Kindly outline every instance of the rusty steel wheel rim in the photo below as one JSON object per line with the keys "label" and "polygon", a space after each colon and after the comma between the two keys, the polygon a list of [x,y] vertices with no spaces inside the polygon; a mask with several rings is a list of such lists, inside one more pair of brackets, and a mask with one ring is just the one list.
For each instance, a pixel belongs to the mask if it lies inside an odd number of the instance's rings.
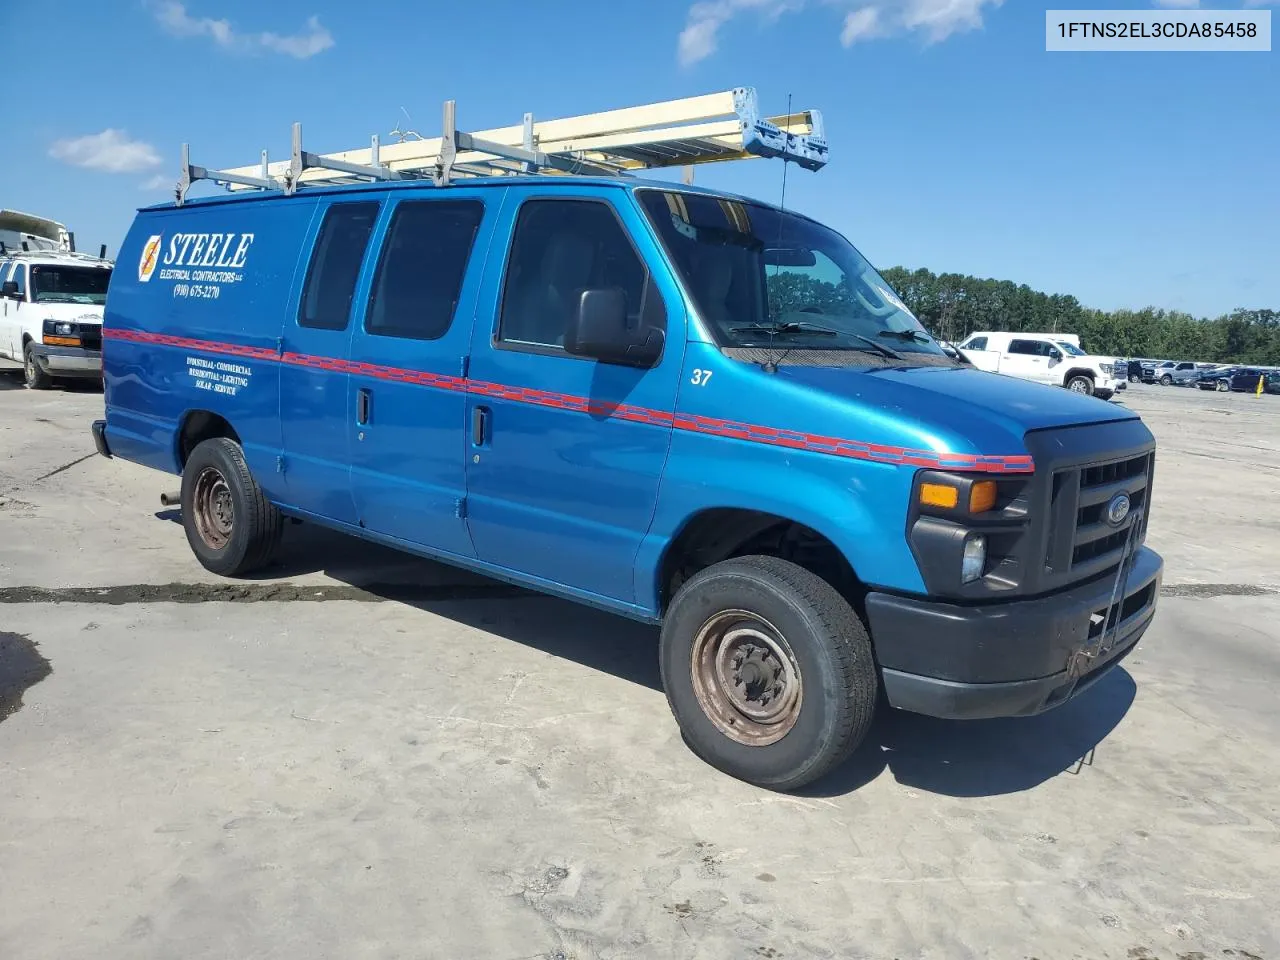
{"label": "rusty steel wheel rim", "polygon": [[193,510],[196,529],[203,541],[212,549],[220,549],[226,545],[232,534],[234,523],[234,508],[230,488],[221,472],[214,467],[209,466],[202,469],[196,479],[193,490]]}
{"label": "rusty steel wheel rim", "polygon": [[727,737],[747,746],[764,746],[778,742],[790,732],[799,718],[803,697],[802,678],[790,648],[782,634],[765,619],[756,614],[740,610],[726,610],[711,616],[698,631],[693,642],[691,668],[694,693],[705,715]]}

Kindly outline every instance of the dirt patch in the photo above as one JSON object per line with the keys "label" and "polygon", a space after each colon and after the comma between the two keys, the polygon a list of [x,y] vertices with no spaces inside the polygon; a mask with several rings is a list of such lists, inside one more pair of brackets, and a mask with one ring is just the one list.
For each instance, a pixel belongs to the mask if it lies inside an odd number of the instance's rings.
{"label": "dirt patch", "polygon": [[1260,585],[1242,584],[1193,584],[1171,585],[1162,585],[1160,593],[1165,597],[1180,597],[1206,599],[1228,596],[1261,596],[1280,593],[1280,589]]}
{"label": "dirt patch", "polygon": [[25,691],[51,674],[52,668],[48,661],[38,652],[36,644],[26,635],[0,631],[0,722],[18,711],[22,706]]}
{"label": "dirt patch", "polygon": [[112,605],[171,602],[183,603],[226,602],[232,603],[349,601],[362,602],[396,601],[408,603],[511,599],[537,595],[520,588],[500,583],[429,585],[415,584],[321,585],[310,586],[284,583],[234,583],[198,583],[142,584],[99,587],[68,587],[64,588],[20,587],[0,587],[0,604],[85,603]]}

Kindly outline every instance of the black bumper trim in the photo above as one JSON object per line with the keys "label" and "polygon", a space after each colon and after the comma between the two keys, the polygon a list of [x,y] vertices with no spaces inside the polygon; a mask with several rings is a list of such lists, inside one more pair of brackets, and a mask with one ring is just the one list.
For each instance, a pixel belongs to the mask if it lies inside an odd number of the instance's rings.
{"label": "black bumper trim", "polygon": [[96,450],[99,455],[108,458],[112,457],[106,438],[105,432],[106,420],[94,420],[91,425],[91,430]]}
{"label": "black bumper trim", "polygon": [[866,610],[889,701],[897,707],[940,717],[990,717],[1035,713],[1064,701],[1129,651],[1150,625],[1156,608],[1163,567],[1160,556],[1143,547],[1134,555],[1124,593],[1110,609],[1119,623],[1111,623],[1105,638],[1110,650],[1099,655],[1099,616],[1109,609],[1114,581],[1113,575],[1035,599],[968,606],[879,593],[867,594]]}
{"label": "black bumper trim", "polygon": [[1139,628],[1117,643],[1103,660],[1081,676],[1074,677],[1067,671],[1034,680],[976,684],[944,680],[886,669],[882,674],[888,702],[895,708],[945,719],[985,719],[1034,715],[1059,706],[1096,683],[1131,652],[1150,624],[1152,617],[1148,615]]}

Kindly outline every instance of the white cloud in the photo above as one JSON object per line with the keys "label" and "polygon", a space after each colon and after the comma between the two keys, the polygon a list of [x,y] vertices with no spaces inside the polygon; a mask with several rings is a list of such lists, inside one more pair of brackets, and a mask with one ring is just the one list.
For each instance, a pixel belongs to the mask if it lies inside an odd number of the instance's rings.
{"label": "white cloud", "polygon": [[847,47],[862,39],[867,39],[877,36],[881,30],[880,19],[880,10],[876,7],[863,7],[848,14],[845,19],[840,38],[842,45]]}
{"label": "white cloud", "polygon": [[[811,3],[807,0],[700,0],[689,8],[685,26],[678,38],[678,57],[681,65],[689,66],[717,52],[722,29],[738,16],[753,14],[766,22],[807,5],[844,12],[840,41],[845,48],[864,41],[902,35],[919,35],[928,43],[938,43],[957,33],[982,28],[984,14],[1001,6],[1005,0],[815,0]],[[1256,8],[1276,5],[1280,0],[1204,0],[1204,5],[1242,6]],[[1150,0],[1156,8],[1195,9],[1202,7],[1202,0]]]}
{"label": "white cloud", "polygon": [[[839,41],[846,47],[860,41],[911,33],[923,35],[928,42],[940,42],[955,33],[980,28],[984,10],[998,8],[1004,0],[823,0],[818,6],[845,10]],[[743,13],[755,13],[767,19],[772,19],[805,6],[806,0],[701,0],[690,8],[685,27],[679,36],[678,51],[680,63],[689,65],[707,57],[717,50],[720,31],[729,21]]]}
{"label": "white cloud", "polygon": [[167,174],[160,173],[154,175],[141,183],[139,186],[139,190],[151,192],[162,190],[172,190],[175,186],[177,177]]}
{"label": "white cloud", "polygon": [[254,33],[238,33],[228,19],[192,16],[180,0],[158,0],[151,5],[157,21],[171,34],[178,37],[209,37],[217,47],[236,52],[274,52],[304,60],[334,46],[335,42],[331,34],[320,23],[317,17],[309,17],[304,31],[283,35],[267,31]]}
{"label": "white cloud", "polygon": [[125,131],[109,128],[99,133],[80,137],[56,140],[49,148],[49,155],[53,158],[75,166],[115,173],[139,172],[158,166],[162,160],[153,146],[141,141],[131,140]]}
{"label": "white cloud", "polygon": [[803,6],[804,0],[701,0],[690,7],[685,27],[678,37],[678,56],[681,64],[690,65],[704,59],[714,53],[718,47],[718,35],[722,26],[739,14],[748,11],[754,11],[767,20],[773,20],[790,10]]}

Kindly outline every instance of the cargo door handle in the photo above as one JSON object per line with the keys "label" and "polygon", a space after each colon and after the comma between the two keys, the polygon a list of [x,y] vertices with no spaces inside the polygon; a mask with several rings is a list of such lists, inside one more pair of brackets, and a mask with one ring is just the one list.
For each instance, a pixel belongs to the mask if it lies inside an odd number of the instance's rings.
{"label": "cargo door handle", "polygon": [[357,396],[357,425],[367,425],[369,422],[371,406],[371,391],[366,388],[359,388]]}
{"label": "cargo door handle", "polygon": [[489,433],[490,408],[486,406],[475,406],[472,413],[472,440],[474,446],[483,446]]}

